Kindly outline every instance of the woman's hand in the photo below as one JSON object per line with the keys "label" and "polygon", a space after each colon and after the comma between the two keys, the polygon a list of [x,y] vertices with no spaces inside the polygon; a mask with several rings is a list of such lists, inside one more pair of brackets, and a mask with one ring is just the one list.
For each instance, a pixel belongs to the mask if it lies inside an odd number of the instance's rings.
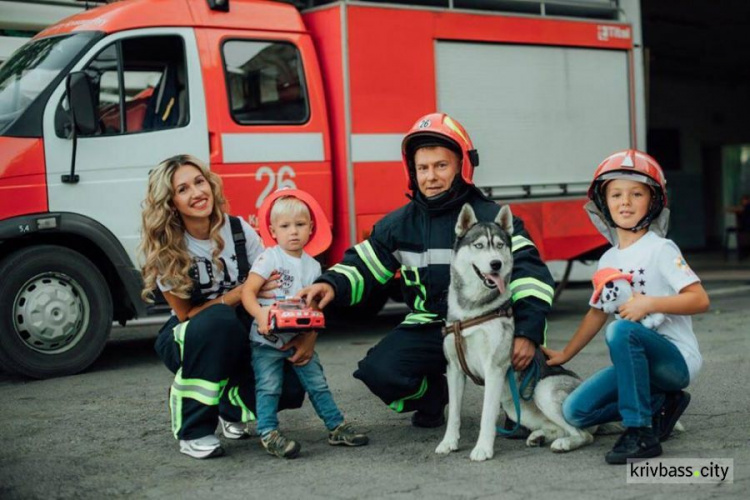
{"label": "woman's hand", "polygon": [[265,282],[258,293],[258,297],[263,298],[268,298],[272,299],[276,298],[276,294],[275,290],[280,287],[280,281],[281,275],[278,271],[274,271]]}
{"label": "woman's hand", "polygon": [[291,348],[295,348],[295,353],[287,360],[297,366],[302,366],[307,364],[313,357],[315,343],[318,335],[316,331],[307,331],[296,336],[291,340],[282,346],[280,350],[287,350]]}
{"label": "woman's hand", "polygon": [[648,314],[655,311],[653,311],[651,298],[645,295],[635,293],[629,301],[619,307],[618,311],[622,319],[638,322]]}
{"label": "woman's hand", "polygon": [[564,351],[557,351],[549,349],[545,347],[540,347],[544,353],[548,358],[547,363],[548,366],[554,366],[561,365],[565,363],[572,358]]}

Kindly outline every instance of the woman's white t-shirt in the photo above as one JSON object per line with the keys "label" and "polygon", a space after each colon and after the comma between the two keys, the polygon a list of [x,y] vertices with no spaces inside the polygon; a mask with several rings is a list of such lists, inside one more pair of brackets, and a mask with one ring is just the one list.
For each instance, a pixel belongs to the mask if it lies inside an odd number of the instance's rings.
{"label": "woman's white t-shirt", "polygon": [[[210,300],[220,296],[237,286],[239,273],[234,241],[228,215],[225,215],[224,223],[220,230],[220,234],[225,244],[219,258],[223,265],[223,269],[219,269],[212,261],[212,253],[215,247],[214,240],[198,240],[186,232],[185,237],[188,252],[192,258],[194,268],[197,272],[201,295],[204,300]],[[248,264],[250,267],[264,249],[261,238],[249,224],[240,218],[242,227],[246,240],[245,246]],[[162,292],[170,291],[173,287],[167,283],[162,282],[159,276],[157,280],[157,285]]]}

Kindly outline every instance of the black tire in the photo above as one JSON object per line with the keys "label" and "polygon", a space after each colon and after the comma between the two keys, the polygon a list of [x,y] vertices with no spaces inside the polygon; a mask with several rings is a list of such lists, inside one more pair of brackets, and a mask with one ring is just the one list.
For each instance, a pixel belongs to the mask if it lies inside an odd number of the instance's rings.
{"label": "black tire", "polygon": [[83,255],[67,248],[53,245],[43,245],[21,249],[7,256],[0,264],[2,283],[0,287],[0,363],[10,371],[35,378],[44,378],[74,374],[86,369],[98,358],[109,336],[113,319],[112,299],[106,280],[94,264]]}

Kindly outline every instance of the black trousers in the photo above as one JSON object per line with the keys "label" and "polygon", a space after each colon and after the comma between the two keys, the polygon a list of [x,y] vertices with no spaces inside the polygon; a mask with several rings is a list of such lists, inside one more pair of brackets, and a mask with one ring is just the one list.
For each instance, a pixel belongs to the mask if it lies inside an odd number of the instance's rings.
{"label": "black trousers", "polygon": [[[177,439],[197,439],[215,432],[219,415],[226,420],[235,422],[254,420],[255,404],[255,383],[251,361],[249,335],[250,319],[242,309],[223,305],[214,305],[202,311],[191,319],[182,323],[174,316],[161,328],[156,341],[155,348],[161,360],[175,375],[175,380],[170,389],[170,406],[173,433]],[[282,394],[278,409],[301,407],[304,398],[304,390],[291,366],[286,362]]]}
{"label": "black trousers", "polygon": [[365,358],[358,363],[358,368],[354,373],[354,377],[364,382],[370,390],[384,402],[397,412],[405,412],[417,410],[432,414],[439,413],[447,402],[447,383],[445,377],[447,363],[443,352],[441,330],[442,324],[428,324],[422,326],[398,327],[385,336],[380,342],[369,350]]}

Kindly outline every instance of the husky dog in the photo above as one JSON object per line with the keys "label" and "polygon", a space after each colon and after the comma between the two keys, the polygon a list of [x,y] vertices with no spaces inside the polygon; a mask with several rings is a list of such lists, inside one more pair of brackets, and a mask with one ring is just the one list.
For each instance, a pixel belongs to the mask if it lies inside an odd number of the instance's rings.
{"label": "husky dog", "polygon": [[[448,297],[448,323],[467,321],[496,311],[510,301],[511,293],[508,288],[513,266],[511,243],[513,219],[510,209],[504,205],[493,223],[478,223],[472,207],[466,203],[460,212],[455,230],[457,236],[451,268],[451,280]],[[484,399],[479,438],[470,456],[471,460],[482,461],[493,458],[497,418],[501,407],[515,421],[516,413],[506,374],[511,362],[514,334],[514,323],[511,313],[506,316],[498,316],[474,326],[466,327],[460,334],[463,338],[466,365],[473,375],[485,380]],[[562,403],[580,381],[564,370],[565,374],[544,377],[538,382],[531,401],[521,400],[521,424],[532,431],[526,442],[528,446],[539,446],[545,441],[552,441],[551,450],[561,452],[575,449],[594,441],[590,432],[572,427],[562,417]],[[454,334],[450,333],[444,339],[444,352],[448,361],[447,374],[449,394],[449,414],[445,436],[435,451],[439,454],[447,454],[458,449],[461,405],[467,376],[460,365]]]}

